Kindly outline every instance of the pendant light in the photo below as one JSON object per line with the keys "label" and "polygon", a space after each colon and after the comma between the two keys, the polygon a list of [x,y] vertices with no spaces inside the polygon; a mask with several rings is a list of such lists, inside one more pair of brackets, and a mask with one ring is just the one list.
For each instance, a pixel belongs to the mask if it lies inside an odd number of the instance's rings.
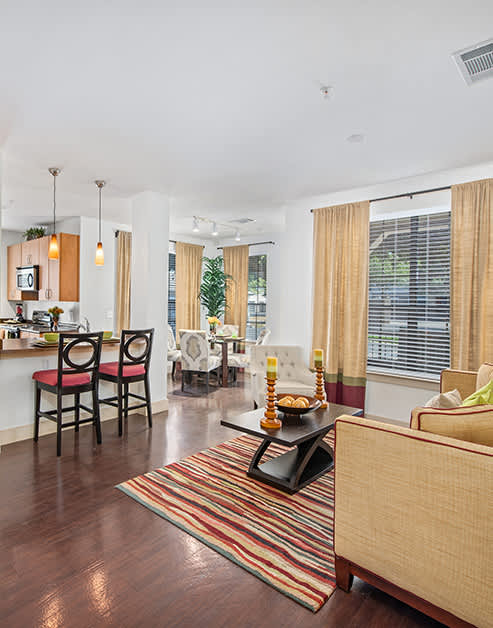
{"label": "pendant light", "polygon": [[105,180],[96,180],[95,183],[97,185],[99,192],[99,239],[97,245],[95,257],[95,264],[98,266],[104,266],[104,254],[102,241],[101,226],[101,216],[102,194],[102,189],[105,185]]}
{"label": "pendant light", "polygon": [[48,259],[55,260],[59,259],[59,248],[57,239],[56,234],[56,177],[61,173],[61,169],[57,168],[49,168],[49,172],[52,174],[53,178],[53,233],[50,240],[48,252]]}

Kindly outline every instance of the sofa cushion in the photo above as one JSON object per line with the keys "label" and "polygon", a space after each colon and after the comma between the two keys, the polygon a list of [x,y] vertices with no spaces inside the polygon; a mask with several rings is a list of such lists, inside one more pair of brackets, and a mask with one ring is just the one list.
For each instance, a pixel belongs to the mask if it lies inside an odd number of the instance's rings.
{"label": "sofa cushion", "polygon": [[493,379],[493,363],[483,363],[480,367],[477,373],[476,384],[476,391],[486,385],[489,381]]}
{"label": "sofa cushion", "polygon": [[441,409],[418,407],[412,411],[410,428],[446,436],[460,440],[476,443],[488,446],[493,446],[493,404],[469,407],[462,407],[450,409]]}
{"label": "sofa cushion", "polygon": [[458,407],[462,405],[462,399],[459,391],[457,389],[444,393],[440,393],[431,398],[425,405],[425,407],[437,408],[444,409],[449,408]]}
{"label": "sofa cushion", "polygon": [[489,404],[493,404],[493,380],[491,380],[478,390],[477,390],[463,401],[462,406],[471,406]]}

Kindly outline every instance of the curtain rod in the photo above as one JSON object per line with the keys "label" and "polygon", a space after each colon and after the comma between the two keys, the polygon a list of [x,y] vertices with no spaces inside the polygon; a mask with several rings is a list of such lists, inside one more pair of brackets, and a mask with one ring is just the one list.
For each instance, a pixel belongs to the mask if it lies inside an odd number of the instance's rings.
{"label": "curtain rod", "polygon": [[[370,203],[375,202],[388,200],[409,197],[410,199],[414,196],[430,193],[447,190],[451,189],[452,185],[447,185],[449,186],[444,186],[411,192],[393,195],[371,199],[369,201]],[[309,210],[313,213],[316,210],[314,209]]]}
{"label": "curtain rod", "polygon": [[[254,246],[268,244],[275,245],[275,242],[273,241],[263,241],[265,242],[248,243],[247,246]],[[219,246],[221,247],[217,247],[218,251],[219,249],[223,249],[226,247]],[[242,245],[237,245],[240,246]]]}

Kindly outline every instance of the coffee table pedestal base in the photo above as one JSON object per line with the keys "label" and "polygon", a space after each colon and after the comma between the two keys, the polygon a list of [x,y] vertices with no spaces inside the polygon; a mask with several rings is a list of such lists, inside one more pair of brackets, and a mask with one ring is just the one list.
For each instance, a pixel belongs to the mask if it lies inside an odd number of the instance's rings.
{"label": "coffee table pedestal base", "polygon": [[334,465],[333,459],[334,455],[332,448],[323,440],[324,434],[299,444],[293,449],[261,464],[258,463],[272,442],[267,439],[263,440],[252,458],[247,475],[292,495],[332,469]]}

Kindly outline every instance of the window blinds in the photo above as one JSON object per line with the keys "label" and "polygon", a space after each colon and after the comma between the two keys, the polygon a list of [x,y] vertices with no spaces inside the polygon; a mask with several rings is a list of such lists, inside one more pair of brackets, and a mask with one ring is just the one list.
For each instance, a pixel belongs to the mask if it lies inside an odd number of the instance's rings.
{"label": "window blinds", "polygon": [[449,324],[450,300],[450,211],[416,216],[375,221],[370,224],[369,296],[368,355],[368,369],[394,373],[422,374],[435,377],[450,363],[450,343]]}

